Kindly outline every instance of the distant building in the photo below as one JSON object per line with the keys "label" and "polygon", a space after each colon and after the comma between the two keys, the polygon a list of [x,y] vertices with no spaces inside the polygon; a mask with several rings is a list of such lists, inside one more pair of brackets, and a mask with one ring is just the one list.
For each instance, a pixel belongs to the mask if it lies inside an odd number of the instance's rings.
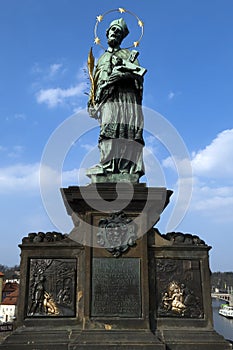
{"label": "distant building", "polygon": [[0,323],[11,322],[15,319],[16,315],[16,310],[19,292],[19,283],[15,281],[11,282],[9,281],[5,282],[3,281],[4,275],[4,274],[0,272]]}
{"label": "distant building", "polygon": [[8,296],[16,290],[18,289],[19,285],[19,283],[15,281],[13,282],[7,280],[6,282],[3,282],[2,297],[2,302],[4,301],[7,296]]}
{"label": "distant building", "polygon": [[4,275],[1,271],[0,274],[0,305],[2,301],[2,297],[3,285],[3,281]]}
{"label": "distant building", "polygon": [[8,295],[3,301],[0,306],[0,319],[3,323],[6,322],[13,322],[16,317],[16,310],[19,292],[18,288],[17,290],[16,290]]}

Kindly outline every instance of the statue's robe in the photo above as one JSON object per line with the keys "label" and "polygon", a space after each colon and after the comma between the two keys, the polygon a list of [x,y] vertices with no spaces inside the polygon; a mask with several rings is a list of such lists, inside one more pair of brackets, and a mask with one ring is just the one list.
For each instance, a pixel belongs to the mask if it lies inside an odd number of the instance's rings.
{"label": "statue's robe", "polygon": [[[131,51],[127,49],[121,49],[113,52],[106,51],[99,59],[95,71],[94,77],[96,89],[96,104],[101,105],[100,112],[100,133],[99,137],[100,163],[106,173],[121,173],[136,174],[140,177],[144,174],[143,153],[144,140],[143,139],[143,124],[142,101],[143,78],[130,71],[124,71],[122,76],[122,72],[119,72],[119,79],[110,85],[105,85],[114,68],[112,55],[121,59],[128,60]],[[134,63],[138,65],[137,59]]]}

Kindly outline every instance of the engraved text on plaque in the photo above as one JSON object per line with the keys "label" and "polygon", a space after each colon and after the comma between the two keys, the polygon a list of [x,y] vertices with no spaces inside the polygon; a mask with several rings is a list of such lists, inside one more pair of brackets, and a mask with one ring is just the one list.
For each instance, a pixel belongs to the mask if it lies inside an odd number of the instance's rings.
{"label": "engraved text on plaque", "polygon": [[140,258],[93,258],[92,273],[92,294],[91,315],[95,317],[127,317],[136,318],[141,317],[141,298],[140,265]]}

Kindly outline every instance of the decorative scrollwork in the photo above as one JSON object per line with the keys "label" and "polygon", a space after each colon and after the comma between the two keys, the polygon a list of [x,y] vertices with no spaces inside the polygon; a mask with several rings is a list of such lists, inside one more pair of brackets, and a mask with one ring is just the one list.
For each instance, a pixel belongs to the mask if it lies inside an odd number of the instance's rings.
{"label": "decorative scrollwork", "polygon": [[100,246],[105,248],[112,253],[114,257],[117,257],[128,250],[132,246],[136,245],[136,241],[137,237],[136,232],[136,225],[132,219],[126,217],[126,215],[122,212],[118,213],[114,213],[109,216],[111,217],[101,219],[99,222],[99,229],[97,235],[97,242]]}

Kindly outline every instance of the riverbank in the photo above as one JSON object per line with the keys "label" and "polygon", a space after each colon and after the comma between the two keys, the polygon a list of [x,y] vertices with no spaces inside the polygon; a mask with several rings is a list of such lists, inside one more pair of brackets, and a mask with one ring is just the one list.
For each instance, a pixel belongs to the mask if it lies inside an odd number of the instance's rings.
{"label": "riverbank", "polygon": [[212,303],[213,313],[214,329],[226,339],[231,341],[232,344],[233,342],[233,317],[232,319],[219,315],[218,311],[220,306],[223,302],[215,299],[213,299]]}

